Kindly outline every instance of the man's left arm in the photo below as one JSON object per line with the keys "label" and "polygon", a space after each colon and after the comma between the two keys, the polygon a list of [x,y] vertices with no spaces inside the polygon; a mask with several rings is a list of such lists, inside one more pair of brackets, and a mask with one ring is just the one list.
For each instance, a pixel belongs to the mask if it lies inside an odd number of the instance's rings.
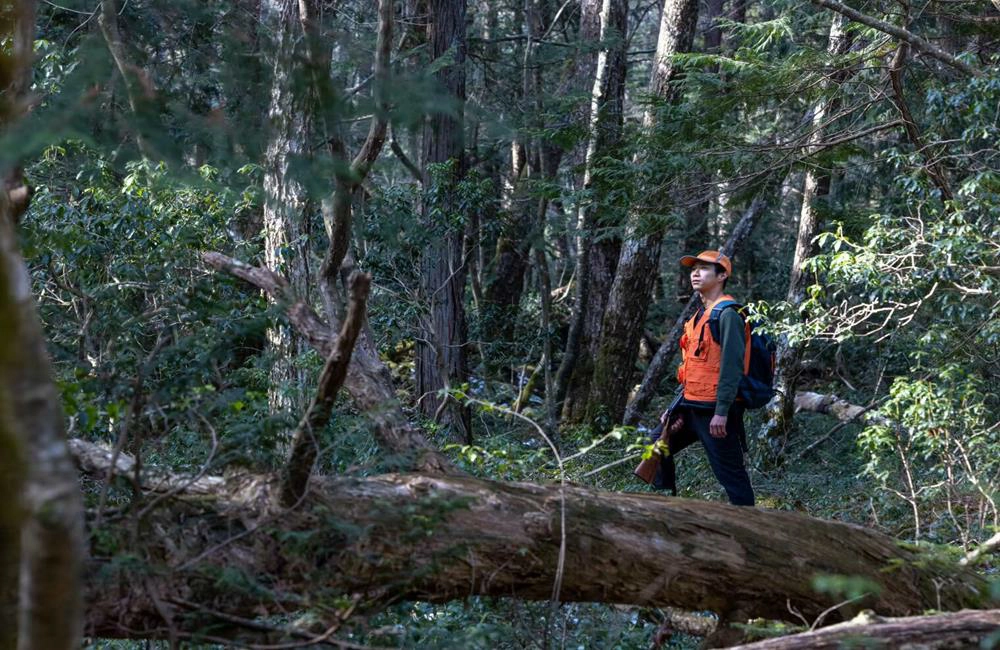
{"label": "man's left arm", "polygon": [[745,350],[745,325],[743,319],[735,309],[726,309],[720,316],[719,322],[721,354],[721,360],[714,415],[710,423],[710,434],[714,437],[721,438],[726,436],[726,425],[728,413],[737,396],[738,388],[743,375]]}

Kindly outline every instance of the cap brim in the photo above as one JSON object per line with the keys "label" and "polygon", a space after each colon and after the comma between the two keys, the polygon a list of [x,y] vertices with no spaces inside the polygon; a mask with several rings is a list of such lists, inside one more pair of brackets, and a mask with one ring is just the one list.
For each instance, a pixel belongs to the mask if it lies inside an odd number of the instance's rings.
{"label": "cap brim", "polygon": [[684,256],[678,261],[681,265],[689,267],[700,261],[704,261],[697,257],[693,256]]}

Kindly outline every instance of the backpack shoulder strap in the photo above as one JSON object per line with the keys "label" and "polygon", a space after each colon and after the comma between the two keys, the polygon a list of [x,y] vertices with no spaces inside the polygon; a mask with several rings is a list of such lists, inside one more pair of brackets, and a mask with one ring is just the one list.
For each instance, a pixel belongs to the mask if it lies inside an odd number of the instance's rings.
{"label": "backpack shoulder strap", "polygon": [[733,300],[723,300],[713,306],[709,320],[709,330],[715,342],[721,344],[721,338],[719,321],[723,312],[727,309],[734,309],[738,311],[742,309],[743,305]]}

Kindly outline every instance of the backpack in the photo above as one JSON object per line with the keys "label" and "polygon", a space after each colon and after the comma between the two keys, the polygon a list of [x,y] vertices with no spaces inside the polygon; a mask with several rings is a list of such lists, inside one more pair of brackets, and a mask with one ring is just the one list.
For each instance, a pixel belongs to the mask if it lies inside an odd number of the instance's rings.
{"label": "backpack", "polygon": [[[775,396],[774,381],[774,374],[776,358],[776,346],[772,338],[765,334],[754,332],[753,325],[744,317],[749,333],[749,341],[750,351],[749,368],[742,378],[738,390],[738,396],[749,410],[764,407]],[[709,330],[715,342],[721,344],[721,337],[719,329],[719,320],[724,310],[731,308],[741,312],[743,306],[731,300],[724,300],[713,307],[709,321]]]}

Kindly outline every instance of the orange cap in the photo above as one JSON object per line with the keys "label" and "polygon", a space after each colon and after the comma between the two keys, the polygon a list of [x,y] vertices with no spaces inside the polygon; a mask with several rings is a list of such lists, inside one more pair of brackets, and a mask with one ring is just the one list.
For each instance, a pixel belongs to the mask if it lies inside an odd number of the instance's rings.
{"label": "orange cap", "polygon": [[680,265],[691,267],[697,262],[701,261],[709,263],[722,265],[725,269],[728,276],[732,276],[732,265],[729,257],[716,250],[704,250],[696,256],[685,256],[680,259]]}

